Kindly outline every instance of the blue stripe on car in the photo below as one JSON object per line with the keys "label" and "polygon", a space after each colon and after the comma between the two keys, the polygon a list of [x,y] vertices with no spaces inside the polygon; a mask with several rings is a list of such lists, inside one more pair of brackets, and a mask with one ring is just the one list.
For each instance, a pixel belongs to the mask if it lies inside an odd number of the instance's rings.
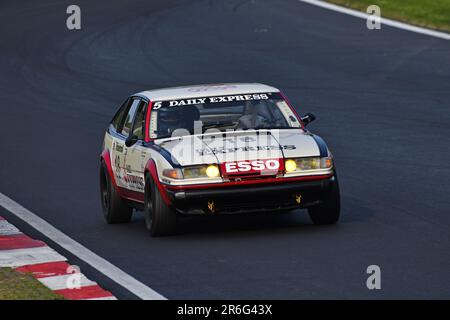
{"label": "blue stripe on car", "polygon": [[320,157],[327,157],[328,155],[328,149],[326,144],[322,138],[316,135],[312,135],[313,138],[317,144],[320,152]]}
{"label": "blue stripe on car", "polygon": [[170,163],[173,168],[181,168],[181,166],[175,158],[173,158],[169,151],[168,151],[164,148],[152,142],[147,142],[149,143],[145,143],[145,146],[151,148],[156,151],[162,156]]}

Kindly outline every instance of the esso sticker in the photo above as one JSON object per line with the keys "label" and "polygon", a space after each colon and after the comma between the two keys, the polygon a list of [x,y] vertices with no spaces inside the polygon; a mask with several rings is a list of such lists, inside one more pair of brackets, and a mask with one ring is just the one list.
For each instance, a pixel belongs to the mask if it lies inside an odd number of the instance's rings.
{"label": "esso sticker", "polygon": [[281,168],[281,163],[280,159],[265,159],[263,160],[246,160],[231,162],[227,162],[223,164],[222,172],[224,172],[228,175],[241,174],[250,174],[254,173],[269,174],[273,174],[278,172]]}

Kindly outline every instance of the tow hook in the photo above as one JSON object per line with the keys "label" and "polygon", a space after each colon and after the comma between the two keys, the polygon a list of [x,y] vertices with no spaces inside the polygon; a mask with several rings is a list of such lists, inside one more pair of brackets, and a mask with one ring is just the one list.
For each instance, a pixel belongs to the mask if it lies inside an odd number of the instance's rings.
{"label": "tow hook", "polygon": [[297,204],[301,204],[302,198],[303,197],[299,194],[296,194],[295,196],[295,200]]}
{"label": "tow hook", "polygon": [[208,201],[207,206],[210,212],[213,213],[215,212],[215,206],[214,201]]}

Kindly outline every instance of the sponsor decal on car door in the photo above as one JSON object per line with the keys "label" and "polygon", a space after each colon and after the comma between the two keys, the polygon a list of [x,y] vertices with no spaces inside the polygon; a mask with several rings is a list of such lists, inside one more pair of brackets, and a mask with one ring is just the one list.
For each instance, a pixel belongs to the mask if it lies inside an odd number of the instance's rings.
{"label": "sponsor decal on car door", "polygon": [[144,192],[144,172],[146,160],[148,157],[146,148],[143,147],[140,142],[128,148],[126,159],[126,175],[125,177],[128,188],[133,191]]}
{"label": "sponsor decal on car door", "polygon": [[117,185],[121,187],[129,189],[128,169],[126,164],[126,160],[127,154],[128,149],[125,144],[126,139],[130,134],[132,130],[135,117],[136,113],[141,102],[140,98],[133,98],[126,115],[119,133],[119,137],[115,137],[113,140],[112,151],[112,159],[111,159],[113,167]]}
{"label": "sponsor decal on car door", "polygon": [[126,147],[123,140],[114,137],[112,140],[111,159],[111,163],[115,179],[117,186],[125,188],[127,187],[126,183],[124,179],[125,163]]}

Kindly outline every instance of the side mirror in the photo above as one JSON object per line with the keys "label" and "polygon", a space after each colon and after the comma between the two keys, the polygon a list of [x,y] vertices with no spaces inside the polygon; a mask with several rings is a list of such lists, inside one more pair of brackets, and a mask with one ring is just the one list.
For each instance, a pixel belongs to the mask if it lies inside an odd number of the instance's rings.
{"label": "side mirror", "polygon": [[133,136],[130,136],[126,139],[125,143],[126,147],[129,147],[133,145],[139,140],[137,136],[135,135],[131,135]]}
{"label": "side mirror", "polygon": [[316,119],[316,116],[315,115],[311,113],[309,113],[305,114],[305,115],[301,117],[301,120],[305,126],[307,125]]}

